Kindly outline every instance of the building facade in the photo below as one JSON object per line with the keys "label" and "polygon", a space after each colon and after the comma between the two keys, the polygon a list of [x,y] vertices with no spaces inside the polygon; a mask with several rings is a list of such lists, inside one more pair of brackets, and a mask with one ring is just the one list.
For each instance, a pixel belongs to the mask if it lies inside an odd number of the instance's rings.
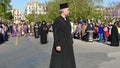
{"label": "building facade", "polygon": [[12,14],[14,18],[14,23],[19,23],[23,20],[25,20],[25,14],[23,13],[18,9],[13,9],[12,12]]}
{"label": "building facade", "polygon": [[96,9],[98,10],[102,10],[104,13],[104,18],[107,19],[120,19],[120,4],[116,5],[118,6],[112,7],[100,7]]}
{"label": "building facade", "polygon": [[25,15],[30,15],[28,14],[34,13],[39,15],[40,14],[46,14],[45,9],[46,11],[46,4],[37,2],[38,1],[34,1],[27,3],[27,5],[25,11]]}

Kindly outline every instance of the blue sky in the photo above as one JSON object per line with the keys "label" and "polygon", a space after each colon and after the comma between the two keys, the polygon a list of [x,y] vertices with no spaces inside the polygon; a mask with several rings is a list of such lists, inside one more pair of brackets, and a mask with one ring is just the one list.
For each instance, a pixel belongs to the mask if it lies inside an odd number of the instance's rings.
{"label": "blue sky", "polygon": [[104,2],[104,6],[110,6],[110,4],[116,3],[114,4],[120,3],[120,0],[103,0]]}
{"label": "blue sky", "polygon": [[[23,13],[28,2],[30,2],[34,0],[11,0],[11,5],[14,7],[12,8],[20,9]],[[49,0],[35,0],[35,1],[39,1],[40,3],[44,3]]]}
{"label": "blue sky", "polygon": [[[23,13],[24,12],[26,4],[28,4],[26,3],[34,0],[11,0],[11,4],[13,7],[14,8],[20,9]],[[104,6],[110,6],[110,2],[112,5],[113,2],[117,3],[120,2],[120,0],[103,0],[104,2]],[[50,0],[36,0],[42,3],[44,3]]]}

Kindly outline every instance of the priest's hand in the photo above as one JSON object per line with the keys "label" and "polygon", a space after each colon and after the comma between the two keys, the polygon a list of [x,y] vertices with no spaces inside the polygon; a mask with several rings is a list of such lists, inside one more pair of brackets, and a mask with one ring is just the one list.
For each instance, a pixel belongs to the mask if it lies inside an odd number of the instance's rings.
{"label": "priest's hand", "polygon": [[61,52],[61,46],[57,46],[56,49],[56,51]]}

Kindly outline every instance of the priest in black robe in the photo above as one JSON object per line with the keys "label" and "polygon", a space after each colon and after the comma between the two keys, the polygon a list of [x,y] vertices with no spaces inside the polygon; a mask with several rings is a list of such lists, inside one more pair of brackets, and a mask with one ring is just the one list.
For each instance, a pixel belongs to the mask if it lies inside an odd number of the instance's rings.
{"label": "priest in black robe", "polygon": [[34,26],[34,34],[35,38],[39,38],[39,23],[37,21]]}
{"label": "priest in black robe", "polygon": [[40,27],[40,40],[41,44],[45,44],[49,41],[47,41],[48,27],[46,21],[43,21]]}
{"label": "priest in black robe", "polygon": [[2,32],[3,26],[2,28],[2,23],[0,21],[0,45],[3,41],[3,36]]}
{"label": "priest in black robe", "polygon": [[63,3],[65,4],[60,4],[60,11],[61,15],[58,17],[56,19],[53,25],[53,29],[54,43],[51,56],[50,64],[49,68],[76,68],[75,60],[74,56],[73,43],[71,31],[71,25],[69,19],[66,17],[69,16],[70,11],[68,7],[67,3]]}
{"label": "priest in black robe", "polygon": [[118,32],[117,25],[119,22],[117,20],[117,23],[116,21],[112,27],[111,32],[111,46],[119,46],[119,41]]}

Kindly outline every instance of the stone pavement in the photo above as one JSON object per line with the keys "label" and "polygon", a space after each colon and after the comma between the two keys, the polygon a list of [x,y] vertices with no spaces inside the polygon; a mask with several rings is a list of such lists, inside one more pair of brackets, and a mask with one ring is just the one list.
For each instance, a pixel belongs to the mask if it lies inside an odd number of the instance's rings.
{"label": "stone pavement", "polygon": [[[40,44],[40,40],[35,38],[31,36],[25,37],[20,37],[18,38],[14,37],[10,37],[9,41],[1,45],[0,46],[0,68],[49,68],[49,64],[51,52],[53,44],[53,38],[52,33],[49,33],[48,38],[48,44],[42,45]],[[77,68],[120,68],[120,47],[112,47],[108,45],[110,44],[109,42],[105,43],[91,42],[86,42],[79,40],[74,39],[74,50],[76,62]],[[17,46],[16,44],[17,41]]]}

